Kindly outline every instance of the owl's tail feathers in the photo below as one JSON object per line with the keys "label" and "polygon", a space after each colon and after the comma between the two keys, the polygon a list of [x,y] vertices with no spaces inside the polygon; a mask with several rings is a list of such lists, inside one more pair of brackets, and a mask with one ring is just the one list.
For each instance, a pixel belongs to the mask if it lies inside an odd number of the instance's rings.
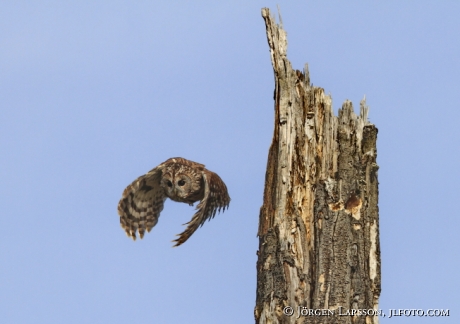
{"label": "owl's tail feathers", "polygon": [[175,235],[180,237],[175,240],[173,242],[177,243],[172,247],[177,247],[179,246],[188,240],[193,233],[203,224],[204,220],[204,213],[207,199],[206,195],[200,202],[197,206],[196,209],[198,210],[193,216],[191,220],[183,225],[188,225],[186,229],[185,229],[182,233]]}
{"label": "owl's tail feathers", "polygon": [[182,232],[182,233],[175,235],[180,237],[173,241],[172,242],[176,244],[172,247],[177,247],[187,241],[190,237],[200,226],[199,222],[196,221],[195,216],[191,221],[182,225],[187,225],[188,223],[188,226],[185,231]]}
{"label": "owl's tail feathers", "polygon": [[177,247],[187,241],[193,233],[207,221],[211,220],[217,212],[223,211],[227,208],[230,201],[229,196],[224,205],[216,205],[208,201],[206,196],[197,206],[198,211],[197,211],[189,222],[182,225],[188,225],[186,229],[181,233],[176,235],[180,237],[173,241],[173,242],[177,243],[172,247]]}

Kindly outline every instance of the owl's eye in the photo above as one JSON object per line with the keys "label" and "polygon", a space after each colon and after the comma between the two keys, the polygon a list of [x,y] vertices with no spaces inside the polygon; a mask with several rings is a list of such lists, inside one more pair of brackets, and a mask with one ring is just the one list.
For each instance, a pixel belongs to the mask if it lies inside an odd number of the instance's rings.
{"label": "owl's eye", "polygon": [[185,181],[184,180],[180,180],[179,182],[178,180],[178,185],[181,186],[185,185]]}
{"label": "owl's eye", "polygon": [[172,187],[172,182],[168,180],[167,183],[168,187]]}

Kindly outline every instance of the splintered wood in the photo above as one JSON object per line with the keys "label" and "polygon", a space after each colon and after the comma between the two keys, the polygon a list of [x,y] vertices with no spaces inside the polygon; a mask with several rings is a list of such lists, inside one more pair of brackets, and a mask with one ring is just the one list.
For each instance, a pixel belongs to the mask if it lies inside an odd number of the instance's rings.
{"label": "splintered wood", "polygon": [[351,101],[344,103],[336,117],[333,113],[331,96],[325,95],[324,89],[311,85],[307,64],[303,71],[293,70],[287,58],[287,36],[281,25],[277,25],[269,10],[265,8],[261,12],[265,22],[270,54],[275,76],[275,119],[273,140],[269,150],[263,204],[261,208],[258,233],[259,245],[257,268],[257,294],[255,312],[255,323],[378,323],[378,304],[381,287],[378,202],[378,186],[376,156],[377,128],[367,120],[368,109],[364,98],[360,104],[360,115],[355,115]]}

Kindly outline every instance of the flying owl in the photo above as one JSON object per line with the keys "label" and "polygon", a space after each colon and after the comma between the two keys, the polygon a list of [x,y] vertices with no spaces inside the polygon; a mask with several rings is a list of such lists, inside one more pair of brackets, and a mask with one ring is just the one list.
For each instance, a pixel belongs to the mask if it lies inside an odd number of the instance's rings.
{"label": "flying owl", "polygon": [[212,219],[218,211],[227,209],[230,201],[226,185],[217,174],[206,169],[204,165],[182,158],[170,158],[153,169],[146,174],[139,177],[126,188],[118,205],[121,226],[129,237],[135,240],[137,230],[141,239],[143,238],[145,231],[149,232],[157,224],[160,213],[163,209],[164,201],[169,197],[172,201],[187,203],[192,206],[197,201],[201,200],[196,207],[197,211],[189,222],[183,225],[188,225],[175,241],[175,246],[181,245],[207,220]]}

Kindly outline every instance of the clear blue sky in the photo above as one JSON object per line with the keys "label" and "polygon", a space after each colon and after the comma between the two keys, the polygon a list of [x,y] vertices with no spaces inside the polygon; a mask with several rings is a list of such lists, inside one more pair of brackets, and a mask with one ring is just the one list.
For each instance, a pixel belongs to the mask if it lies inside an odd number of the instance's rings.
{"label": "clear blue sky", "polygon": [[[321,1],[163,1],[2,1],[0,5],[0,199],[2,230],[0,237],[0,318],[1,324],[50,323],[253,323],[256,283],[257,224],[262,198],[268,148],[272,137],[274,80],[260,8],[269,7],[274,13],[279,2],[289,43],[288,56],[297,70],[309,63],[312,82],[332,94],[335,112],[347,98],[357,107],[364,94],[370,107],[370,121],[379,127],[378,141],[382,266],[381,308],[439,308],[452,310],[450,318],[382,318],[381,323],[458,323],[459,213],[455,203],[459,200],[460,40],[460,3],[452,1]],[[168,158],[180,156],[203,163],[222,177],[227,184],[232,200],[229,210],[204,225],[184,246],[172,248],[173,240],[193,214],[193,207],[168,201],[155,229],[141,241],[131,242],[120,227],[116,207],[125,185]]]}

